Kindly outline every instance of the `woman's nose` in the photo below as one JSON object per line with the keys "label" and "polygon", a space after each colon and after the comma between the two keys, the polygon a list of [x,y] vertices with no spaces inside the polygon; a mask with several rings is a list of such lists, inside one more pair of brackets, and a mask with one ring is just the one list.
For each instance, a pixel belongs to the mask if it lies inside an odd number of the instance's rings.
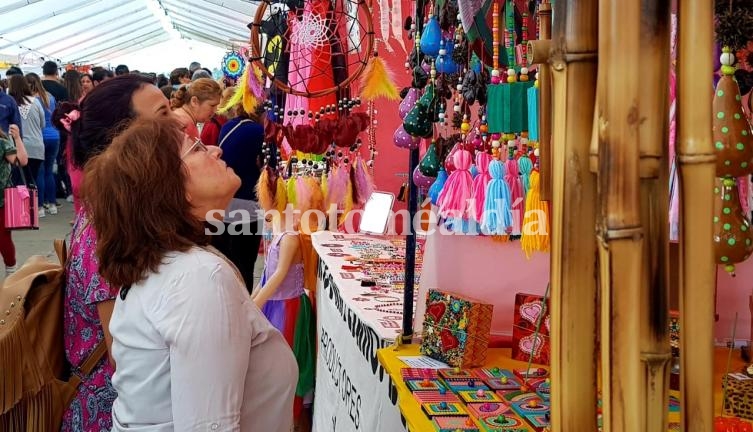
{"label": "woman's nose", "polygon": [[218,146],[207,146],[209,147],[209,151],[212,155],[213,156],[219,159],[222,154],[223,153],[221,148]]}

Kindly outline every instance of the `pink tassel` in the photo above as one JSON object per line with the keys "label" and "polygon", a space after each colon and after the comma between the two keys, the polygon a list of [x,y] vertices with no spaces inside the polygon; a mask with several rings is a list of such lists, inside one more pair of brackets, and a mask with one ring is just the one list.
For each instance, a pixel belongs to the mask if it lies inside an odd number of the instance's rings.
{"label": "pink tassel", "polygon": [[490,155],[483,152],[479,152],[476,157],[476,164],[478,171],[478,175],[473,179],[472,194],[473,206],[472,210],[474,210],[472,217],[477,221],[481,221],[484,208],[486,188],[487,185],[491,179],[489,171],[489,165],[492,159]]}
{"label": "pink tassel", "polygon": [[333,206],[339,206],[343,203],[347,190],[347,186],[349,178],[348,171],[345,167],[339,166],[341,167],[335,167],[331,172],[328,178],[328,195],[326,199],[327,207],[326,211],[329,211],[329,207]]}
{"label": "pink tassel", "polygon": [[459,150],[453,156],[453,161],[457,170],[452,172],[447,180],[443,189],[438,198],[439,213],[442,217],[455,220],[462,219],[468,217],[471,210],[469,204],[472,193],[473,179],[469,171],[472,157],[469,151],[463,150]]}
{"label": "pink tassel", "polygon": [[357,190],[357,195],[360,201],[356,204],[365,205],[374,190],[373,178],[368,173],[365,161],[364,162],[359,155],[354,165],[355,173],[355,183],[354,185]]}
{"label": "pink tassel", "polygon": [[525,207],[524,198],[522,185],[520,180],[517,161],[513,159],[509,159],[505,164],[506,174],[504,178],[509,187],[511,192],[513,220],[513,230],[512,235],[521,235],[521,225],[524,217]]}
{"label": "pink tassel", "polygon": [[297,209],[303,212],[309,209],[311,203],[312,193],[303,177],[299,176],[296,180],[296,205]]}

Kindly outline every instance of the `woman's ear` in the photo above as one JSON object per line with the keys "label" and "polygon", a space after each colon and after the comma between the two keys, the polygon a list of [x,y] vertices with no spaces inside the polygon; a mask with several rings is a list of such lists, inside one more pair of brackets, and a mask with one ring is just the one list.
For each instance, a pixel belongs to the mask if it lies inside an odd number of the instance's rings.
{"label": "woman's ear", "polygon": [[200,102],[197,96],[192,96],[190,100],[190,104],[193,106],[197,106],[200,105]]}

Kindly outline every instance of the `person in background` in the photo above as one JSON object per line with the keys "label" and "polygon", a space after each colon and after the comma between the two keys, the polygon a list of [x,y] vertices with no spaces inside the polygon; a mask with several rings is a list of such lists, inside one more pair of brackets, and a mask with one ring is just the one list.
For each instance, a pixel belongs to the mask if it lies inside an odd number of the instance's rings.
{"label": "person in background", "polygon": [[80,80],[81,74],[77,71],[72,69],[65,72],[63,76],[64,84],[68,93],[68,100],[71,102],[80,103],[84,95],[82,89]]}
{"label": "person in background", "polygon": [[195,62],[191,62],[189,66],[188,71],[192,74],[198,70],[202,69],[201,63],[193,61]]}
{"label": "person in background", "polygon": [[58,75],[58,65],[52,61],[46,61],[43,65],[42,69],[43,75],[42,80],[45,90],[54,96],[57,103],[68,101],[68,92],[65,86],[61,85]]}
{"label": "person in background", "polygon": [[170,84],[175,88],[173,89],[177,89],[182,85],[191,83],[191,76],[192,72],[185,68],[175,68],[170,74]]}
{"label": "person in background", "polygon": [[128,66],[126,65],[120,64],[122,65],[118,65],[115,69],[115,76],[128,75],[130,72]]}
{"label": "person in background", "polygon": [[[235,117],[235,107],[230,107],[227,111],[226,115],[215,113],[203,127],[201,133],[201,139],[204,144],[209,145],[217,145],[219,141],[219,137],[221,128],[228,120],[228,118]],[[222,94],[219,107],[225,107],[228,102],[235,92],[235,88],[227,88],[222,91]]]}
{"label": "person in background", "polygon": [[102,67],[96,67],[92,69],[92,77],[93,85],[96,86],[109,79],[113,78],[114,74],[109,70]]}
{"label": "person in background", "polygon": [[163,74],[159,74],[157,77],[157,81],[156,83],[157,87],[161,89],[162,87],[170,85],[169,84],[169,79]]}
{"label": "person in background", "polygon": [[[78,366],[91,354],[99,343],[104,340],[110,353],[111,341],[108,326],[113,309],[115,293],[112,286],[99,274],[99,262],[95,255],[98,239],[85,203],[77,208],[76,217],[71,235],[70,256],[67,264],[64,309],[64,339],[66,356],[71,365]],[[75,147],[73,163],[80,169],[87,166],[91,158],[108,148],[114,136],[134,119],[141,118],[167,117],[171,115],[166,99],[147,79],[136,75],[125,75],[107,81],[99,85],[85,98],[80,107],[70,104],[63,105],[55,112],[54,119],[58,125],[71,130],[71,145]],[[62,432],[92,432],[109,431],[112,426],[111,407],[116,395],[111,382],[114,365],[104,358],[96,367],[91,375],[84,378],[73,401],[64,414]],[[77,173],[74,192],[78,198],[81,173],[71,167],[71,173]]]}
{"label": "person in background", "polygon": [[207,78],[203,78],[193,82],[189,85],[184,85],[174,92],[171,102],[171,106],[174,107],[174,113],[184,126],[186,131],[192,138],[200,138],[199,124],[207,122],[215,113],[220,102],[221,92],[219,84],[212,80]]}
{"label": "person in background", "polygon": [[199,69],[192,74],[191,81],[195,81],[202,78],[207,78],[211,79],[212,77],[210,73],[202,69]]}
{"label": "person in background", "polygon": [[[156,120],[138,120],[112,141],[110,147],[88,164],[85,175],[84,194],[98,236],[97,255],[101,275],[114,287],[120,287],[109,328],[112,333],[112,353],[117,366],[112,382],[117,394],[113,407],[113,432],[204,431],[239,431],[290,432],[293,426],[293,400],[298,372],[294,355],[279,332],[273,328],[250,299],[243,282],[233,265],[217,251],[209,246],[204,224],[209,213],[226,207],[242,181],[220,158],[222,151],[216,147],[207,148],[198,140],[183,133],[181,124],[170,119]],[[129,188],[124,190],[123,179],[128,179]]]}
{"label": "person in background", "polygon": [[33,94],[41,103],[44,110],[45,120],[45,125],[42,132],[44,147],[44,161],[40,168],[36,181],[38,189],[39,207],[47,213],[53,215],[57,214],[56,195],[57,189],[56,176],[54,172],[54,166],[57,160],[59,150],[60,138],[60,133],[54,126],[52,122],[52,114],[56,107],[56,102],[53,95],[45,91],[39,76],[33,73],[26,74],[26,79]]}
{"label": "person in background", "polygon": [[[28,158],[18,126],[10,125],[10,138],[0,129],[0,151],[2,154],[0,160],[0,186],[4,188],[11,186],[11,178],[12,166],[17,163],[23,167],[27,164]],[[16,253],[10,230],[6,229],[4,206],[4,194],[0,194],[0,220],[3,222],[0,226],[0,250],[5,266],[5,275],[6,277],[17,270]]]}
{"label": "person in background", "polygon": [[11,66],[11,67],[7,69],[5,74],[7,78],[8,77],[15,75],[23,75],[23,74],[22,70],[18,67],[14,66]]}
{"label": "person in background", "polygon": [[168,100],[171,100],[173,95],[174,89],[171,85],[167,85],[160,87],[160,89]]}
{"label": "person in background", "polygon": [[[241,103],[233,108],[237,115],[223,126],[219,135],[219,145],[222,150],[222,158],[236,173],[241,179],[241,184],[225,212],[225,229],[221,235],[213,237],[213,245],[232,261],[240,271],[250,295],[254,285],[254,268],[261,241],[260,231],[256,211],[260,209],[255,188],[260,175],[264,130],[257,113],[246,113]],[[249,214],[252,220],[243,220],[231,217],[232,211],[241,210]]]}
{"label": "person in background", "polygon": [[81,74],[79,80],[82,94],[81,97],[85,97],[94,87],[94,82],[92,76],[89,74]]}
{"label": "person in background", "polygon": [[[35,181],[38,176],[40,168],[44,161],[45,155],[45,151],[43,137],[43,130],[45,126],[45,116],[43,107],[39,100],[35,98],[24,76],[20,75],[12,75],[9,80],[9,95],[16,101],[21,118],[22,130],[22,137],[28,157],[28,166],[31,173],[31,179],[26,181]],[[44,209],[39,209],[39,216],[44,218],[45,214]]]}
{"label": "person in background", "polygon": [[10,125],[14,124],[21,128],[22,123],[18,105],[15,100],[4,91],[0,91],[0,131],[4,132],[6,136],[10,136]]}

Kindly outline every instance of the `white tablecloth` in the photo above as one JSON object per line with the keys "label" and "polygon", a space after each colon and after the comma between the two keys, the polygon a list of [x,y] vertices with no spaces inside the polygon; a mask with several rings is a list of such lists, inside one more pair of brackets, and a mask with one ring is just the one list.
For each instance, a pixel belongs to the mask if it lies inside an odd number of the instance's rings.
{"label": "white tablecloth", "polygon": [[345,257],[358,255],[358,250],[350,246],[354,242],[361,246],[369,242],[383,242],[385,249],[394,251],[395,242],[385,239],[354,235],[344,235],[328,232],[321,232],[312,236],[312,243],[320,257],[316,297],[318,350],[317,354],[316,389],[314,412],[314,432],[397,432],[405,429],[396,405],[397,397],[388,375],[377,360],[377,350],[393,343],[396,336],[401,332],[402,320],[402,290],[384,287],[362,287],[360,281],[361,273],[342,269],[343,265],[350,265]]}

